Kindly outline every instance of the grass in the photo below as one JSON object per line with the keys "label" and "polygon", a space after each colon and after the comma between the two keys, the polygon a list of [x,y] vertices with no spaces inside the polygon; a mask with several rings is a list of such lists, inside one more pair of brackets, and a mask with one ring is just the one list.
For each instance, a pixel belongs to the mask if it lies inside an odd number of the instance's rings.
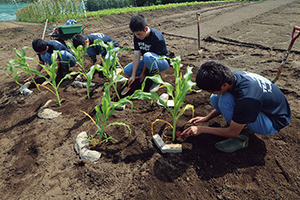
{"label": "grass", "polygon": [[[86,12],[86,17],[89,18],[98,18],[102,16],[107,16],[116,14],[133,13],[137,13],[141,11],[149,11],[161,9],[173,8],[185,6],[188,6],[213,3],[227,2],[231,2],[242,1],[240,0],[221,0],[219,1],[203,1],[199,2],[195,1],[195,2],[173,3],[161,5],[157,5],[138,7],[129,7],[119,8],[100,10],[98,11]],[[41,17],[37,17],[31,13],[40,13],[35,10],[39,8],[33,8],[35,7],[31,4],[29,5],[24,7],[24,11],[26,10],[27,13],[30,13],[32,14],[26,17],[20,17],[25,15],[22,15],[22,11],[21,9],[16,12],[18,20],[21,21],[36,22],[40,22],[44,23],[47,17],[49,22],[62,21],[64,21],[71,18],[76,18],[77,21],[80,21],[80,19],[84,19],[85,17],[84,13],[69,13],[68,15],[60,14],[44,16],[45,18]],[[30,8],[28,7],[32,7],[33,11],[35,11],[36,12],[31,12],[26,8]],[[250,1],[261,1],[259,0],[247,0]]]}

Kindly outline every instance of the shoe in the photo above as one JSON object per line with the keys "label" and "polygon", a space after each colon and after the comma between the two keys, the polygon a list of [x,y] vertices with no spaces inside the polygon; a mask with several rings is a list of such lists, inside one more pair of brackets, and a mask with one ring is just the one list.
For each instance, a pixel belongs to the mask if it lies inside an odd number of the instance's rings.
{"label": "shoe", "polygon": [[154,92],[158,91],[158,90],[160,86],[160,84],[155,82],[153,82],[149,90],[149,92]]}
{"label": "shoe", "polygon": [[31,95],[33,91],[32,91],[28,89],[31,83],[32,82],[26,82],[19,90],[19,92],[25,96],[27,96]]}
{"label": "shoe", "polygon": [[75,79],[75,81],[85,81],[86,79],[84,75],[80,74],[78,74]]}
{"label": "shoe", "polygon": [[223,151],[221,152],[231,153],[235,151],[240,149],[245,148],[248,146],[249,142],[249,137],[248,137],[244,135],[239,135],[235,138],[230,138],[226,140],[219,142],[216,143],[215,146],[218,150]]}

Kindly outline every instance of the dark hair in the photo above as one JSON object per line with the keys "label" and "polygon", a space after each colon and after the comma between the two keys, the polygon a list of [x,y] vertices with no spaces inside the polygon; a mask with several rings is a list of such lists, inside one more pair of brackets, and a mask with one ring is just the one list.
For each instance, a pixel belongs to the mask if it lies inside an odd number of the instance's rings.
{"label": "dark hair", "polygon": [[226,65],[219,61],[214,60],[210,60],[203,63],[199,68],[196,77],[196,83],[199,88],[208,91],[220,91],[223,84],[226,83],[231,84],[233,83],[235,78],[234,75],[230,69]]}
{"label": "dark hair", "polygon": [[72,39],[74,47],[76,48],[80,45],[82,45],[84,47],[86,45],[85,41],[87,38],[86,36],[78,34],[77,34],[75,35],[74,35]]}
{"label": "dark hair", "polygon": [[38,38],[37,38],[33,40],[32,45],[33,48],[35,52],[41,52],[46,50],[48,45],[47,42],[42,39]]}
{"label": "dark hair", "polygon": [[132,16],[130,21],[130,25],[129,26],[132,32],[143,31],[145,31],[145,27],[147,26],[147,21],[145,17],[143,15],[139,14],[136,14]]}

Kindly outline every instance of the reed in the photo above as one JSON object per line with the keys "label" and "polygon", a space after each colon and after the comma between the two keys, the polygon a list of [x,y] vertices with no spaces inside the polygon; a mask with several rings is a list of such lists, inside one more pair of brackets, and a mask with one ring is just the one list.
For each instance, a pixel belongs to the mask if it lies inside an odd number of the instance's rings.
{"label": "reed", "polygon": [[20,21],[41,22],[45,22],[47,18],[49,22],[52,22],[62,20],[66,20],[70,18],[77,18],[79,14],[83,12],[83,6],[81,2],[81,0],[42,0],[36,2],[32,4],[30,4],[20,9],[15,12],[18,20]]}

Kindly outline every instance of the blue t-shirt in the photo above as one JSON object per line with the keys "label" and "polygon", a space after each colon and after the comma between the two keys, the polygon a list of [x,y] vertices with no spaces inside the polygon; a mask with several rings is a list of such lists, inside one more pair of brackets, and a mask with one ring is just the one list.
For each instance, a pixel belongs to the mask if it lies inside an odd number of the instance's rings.
{"label": "blue t-shirt", "polygon": [[165,40],[163,36],[158,30],[151,28],[150,29],[150,33],[148,37],[144,38],[144,40],[142,40],[138,39],[134,34],[134,50],[140,50],[143,56],[146,52],[152,52],[160,56],[164,55],[168,57],[169,57],[168,51],[166,45]]}
{"label": "blue t-shirt", "polygon": [[[76,62],[76,59],[73,54],[72,55],[69,51],[63,50],[61,50],[59,54],[58,52],[58,58],[61,64],[61,66],[67,67],[67,66],[71,67],[75,66]],[[47,52],[45,54],[41,55],[42,60],[47,63],[47,64],[52,65],[51,54]]]}
{"label": "blue t-shirt", "polygon": [[[94,41],[98,39],[100,39],[106,44],[112,41],[114,45],[114,47],[118,47],[120,45],[112,39],[112,38],[105,34],[101,33],[94,33],[92,34],[86,35],[86,36],[89,40],[90,41],[90,45],[94,44]],[[106,54],[107,53],[105,48],[100,45],[96,45],[98,46],[89,47],[87,51],[87,54],[95,61],[97,55],[100,55],[105,56]]]}
{"label": "blue t-shirt", "polygon": [[278,131],[289,124],[291,119],[291,112],[289,104],[283,93],[282,93],[278,87],[269,80],[257,74],[241,71],[233,71],[235,78],[233,89],[234,90],[230,92],[235,96],[236,103],[232,120],[237,123],[241,124],[245,124],[255,122],[259,112],[262,112],[268,116],[272,122],[274,127]]}
{"label": "blue t-shirt", "polygon": [[[54,50],[63,50],[67,51],[71,53],[67,48],[66,46],[59,42],[55,40],[47,40],[46,42],[48,47],[49,47],[47,51],[47,53],[51,54],[50,55],[52,54]],[[40,61],[42,61],[46,62],[46,61],[42,59],[40,54],[38,52],[37,54],[38,56]]]}

